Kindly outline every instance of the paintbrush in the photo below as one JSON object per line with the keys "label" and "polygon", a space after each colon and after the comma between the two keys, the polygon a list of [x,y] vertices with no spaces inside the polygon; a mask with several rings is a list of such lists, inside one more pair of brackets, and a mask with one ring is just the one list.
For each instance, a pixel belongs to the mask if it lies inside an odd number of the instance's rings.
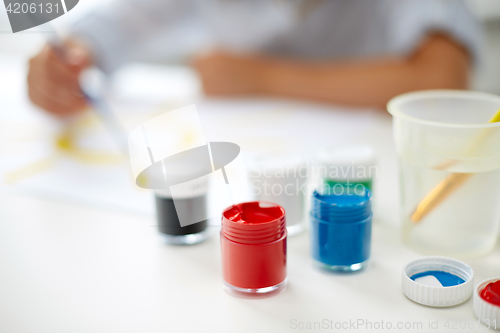
{"label": "paintbrush", "polygon": [[[99,94],[97,91],[87,91],[84,87],[80,87],[80,92],[81,94],[87,102],[98,115],[118,146],[119,149],[126,155],[128,155],[128,151],[127,134],[117,118],[115,117],[105,101]],[[49,46],[50,46],[62,61],[65,61],[65,49],[61,38],[54,28],[52,28],[49,23],[45,24],[53,31],[53,38],[50,38],[47,42]]]}
{"label": "paintbrush", "polygon": [[[472,173],[451,173],[429,192],[419,203],[410,218],[413,223],[418,223],[428,214],[464,183],[467,179],[471,177]],[[471,150],[475,147],[487,136],[489,131],[483,131],[472,143],[468,148],[467,151]],[[444,170],[458,163],[458,160],[447,160],[434,168],[438,170]],[[491,123],[500,122],[500,108],[493,117],[488,122]]]}

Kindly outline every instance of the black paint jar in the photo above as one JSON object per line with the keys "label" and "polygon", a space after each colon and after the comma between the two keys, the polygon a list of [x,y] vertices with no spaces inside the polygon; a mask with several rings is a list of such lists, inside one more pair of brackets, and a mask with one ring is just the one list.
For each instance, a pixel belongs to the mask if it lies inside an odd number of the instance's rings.
{"label": "black paint jar", "polygon": [[172,199],[172,197],[159,191],[155,191],[155,200],[157,220],[158,230],[164,241],[169,244],[178,245],[190,245],[199,243],[203,241],[207,238],[208,234],[207,228],[208,224],[207,220],[203,220],[199,222],[185,226],[181,226],[179,216],[190,217],[203,216],[207,216],[207,195],[206,193],[192,197],[180,198]]}

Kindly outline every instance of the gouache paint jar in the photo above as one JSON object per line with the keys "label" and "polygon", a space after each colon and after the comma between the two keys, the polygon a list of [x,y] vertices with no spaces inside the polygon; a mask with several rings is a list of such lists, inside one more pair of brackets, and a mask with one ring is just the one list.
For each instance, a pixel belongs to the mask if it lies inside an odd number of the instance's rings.
{"label": "gouache paint jar", "polygon": [[178,216],[178,211],[183,211],[183,214],[191,214],[195,210],[199,211],[201,210],[206,211],[207,207],[207,194],[179,199],[175,199],[158,191],[155,191],[155,201],[158,230],[165,243],[175,245],[191,245],[199,243],[205,240],[208,235],[207,227],[208,223],[206,220],[186,226],[181,226]]}
{"label": "gouache paint jar", "polygon": [[222,266],[224,283],[226,291],[237,296],[247,296],[272,295],[280,292],[286,287],[286,255],[287,237],[285,211],[281,206],[273,203],[256,201],[244,203],[229,207],[222,213],[221,240]]}
{"label": "gouache paint jar", "polygon": [[373,194],[373,187],[374,179],[378,176],[376,164],[376,152],[371,146],[365,145],[338,146],[330,146],[322,148],[318,155],[318,169],[319,183],[317,187],[318,192],[322,194],[327,194],[331,193],[338,194],[348,194],[355,190],[369,189]]}
{"label": "gouache paint jar", "polygon": [[305,201],[306,199],[308,174],[307,163],[301,156],[297,154],[282,152],[264,154],[255,158],[251,165],[249,174],[252,191],[255,200],[271,202],[275,203],[283,207],[286,212],[286,223],[288,236],[292,236],[300,233],[305,229],[306,213]]}
{"label": "gouache paint jar", "polygon": [[[207,239],[208,235],[208,221],[203,218],[207,216],[208,188],[208,181],[204,178],[199,178],[184,186],[181,191],[177,191],[174,197],[168,187],[154,190],[156,214],[158,230],[163,241],[168,244],[175,245],[193,245],[201,242]],[[199,221],[184,226],[181,222],[181,218],[185,221]]]}
{"label": "gouache paint jar", "polygon": [[318,267],[331,271],[348,273],[358,271],[367,267],[370,258],[372,217],[371,202],[371,193],[368,189],[362,193],[349,195],[345,194],[341,195],[322,195],[315,191],[312,198],[310,219],[311,217],[311,247],[312,255]]}

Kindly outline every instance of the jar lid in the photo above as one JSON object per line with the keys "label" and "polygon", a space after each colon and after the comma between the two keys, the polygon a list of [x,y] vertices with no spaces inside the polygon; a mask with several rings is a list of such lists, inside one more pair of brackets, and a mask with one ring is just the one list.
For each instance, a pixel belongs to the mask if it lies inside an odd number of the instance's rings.
{"label": "jar lid", "polygon": [[452,258],[437,256],[429,256],[417,259],[407,264],[402,273],[402,288],[405,295],[410,299],[422,305],[437,307],[447,307],[456,305],[465,302],[472,295],[474,274],[472,268],[463,262]]}
{"label": "jar lid", "polygon": [[487,327],[500,330],[500,301],[499,303],[500,294],[498,290],[500,281],[500,276],[482,281],[475,287],[473,297],[473,306],[474,312],[478,319]]}

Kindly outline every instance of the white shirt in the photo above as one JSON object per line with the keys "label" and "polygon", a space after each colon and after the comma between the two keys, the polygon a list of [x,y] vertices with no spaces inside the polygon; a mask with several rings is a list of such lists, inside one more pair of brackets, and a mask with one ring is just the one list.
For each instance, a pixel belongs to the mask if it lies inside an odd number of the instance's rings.
{"label": "white shirt", "polygon": [[304,59],[347,59],[386,56],[403,56],[412,52],[429,32],[437,31],[445,33],[468,49],[476,63],[480,57],[481,34],[479,25],[462,0],[116,0],[103,9],[90,14],[75,25],[72,33],[88,42],[94,53],[97,65],[106,72],[111,72],[127,62],[135,60],[170,59],[188,56],[207,49],[220,49],[233,52],[259,53]]}

